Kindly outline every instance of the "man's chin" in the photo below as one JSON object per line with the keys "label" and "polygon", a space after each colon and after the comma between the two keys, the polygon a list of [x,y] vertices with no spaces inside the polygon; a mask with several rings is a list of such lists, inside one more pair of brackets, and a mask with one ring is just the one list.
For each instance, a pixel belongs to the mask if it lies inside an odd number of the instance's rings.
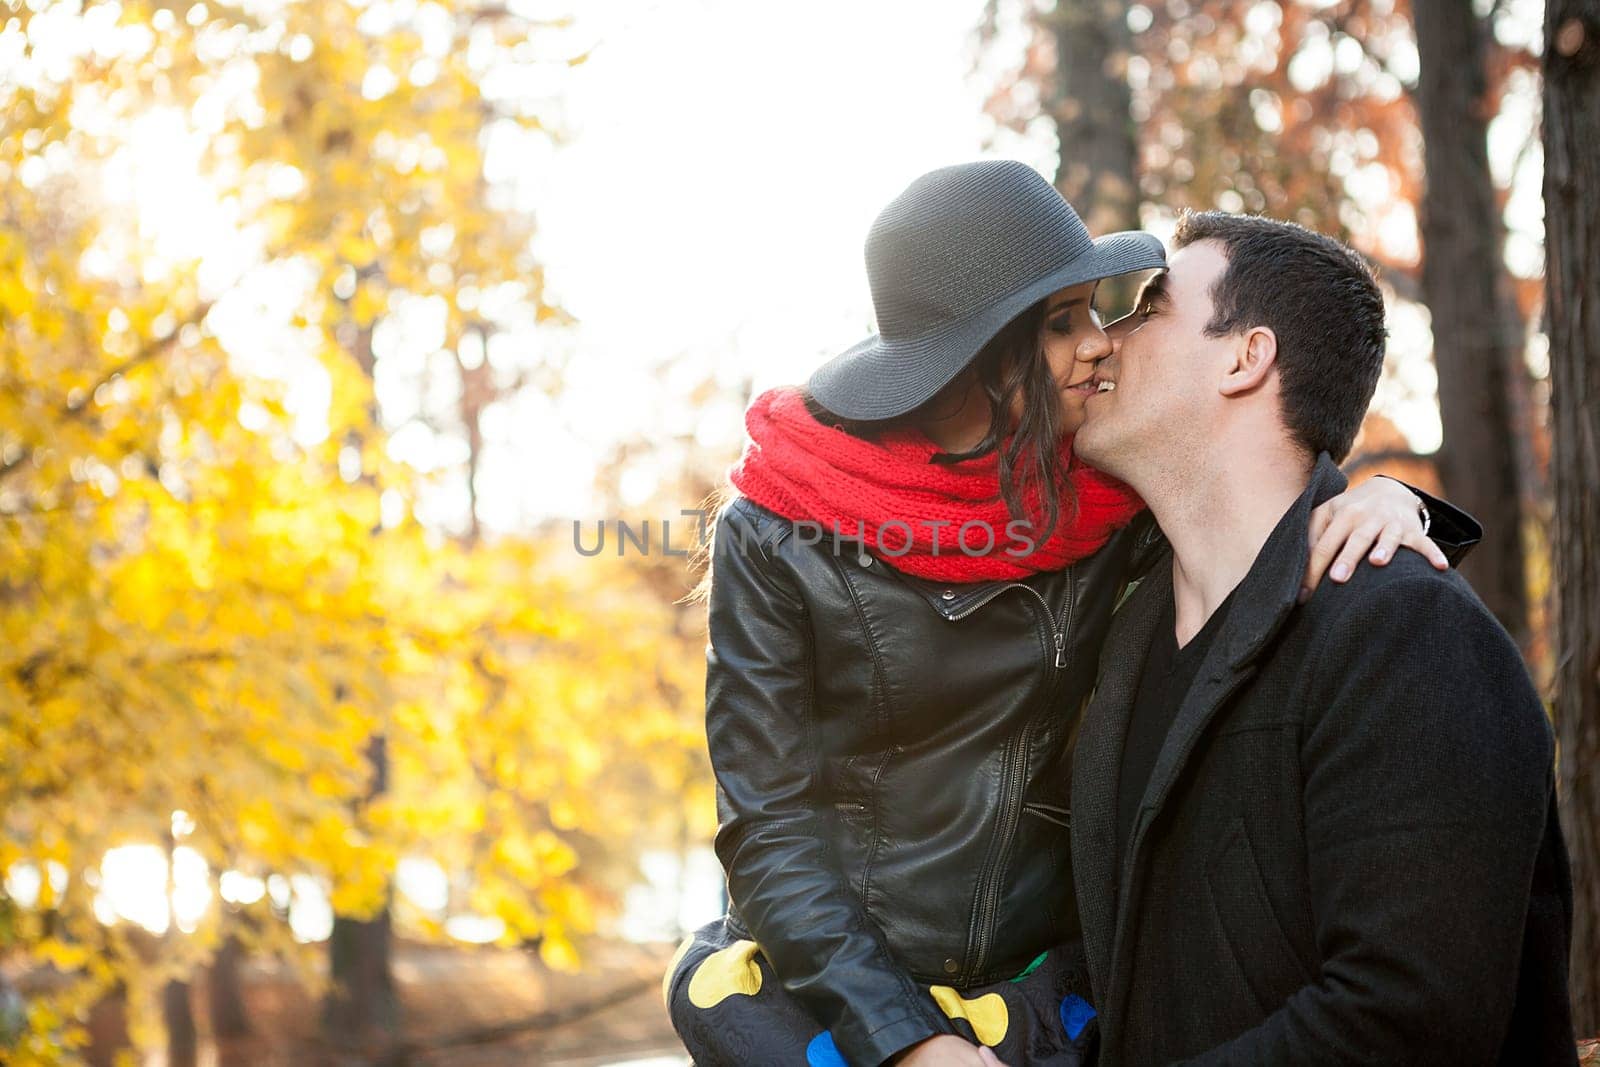
{"label": "man's chin", "polygon": [[1098,422],[1092,417],[1087,420],[1074,438],[1073,449],[1075,456],[1089,466],[1125,482],[1129,480],[1121,462],[1121,456],[1106,418],[1102,416]]}
{"label": "man's chin", "polygon": [[1103,457],[1102,436],[1095,424],[1093,417],[1086,417],[1074,436],[1073,449],[1075,455],[1092,465],[1098,466]]}

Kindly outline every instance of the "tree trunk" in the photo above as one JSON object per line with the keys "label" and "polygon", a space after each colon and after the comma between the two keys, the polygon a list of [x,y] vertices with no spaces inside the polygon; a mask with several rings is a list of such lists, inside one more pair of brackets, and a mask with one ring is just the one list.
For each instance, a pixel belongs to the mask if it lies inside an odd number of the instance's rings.
{"label": "tree trunk", "polygon": [[[332,982],[323,1011],[323,1028],[329,1042],[336,1047],[361,1052],[366,1063],[391,1063],[400,1043],[400,1006],[393,978],[391,912],[387,897],[392,895],[392,885],[387,889],[385,905],[373,919],[365,920],[335,915],[329,941],[329,960]],[[368,759],[375,772],[368,800],[381,796],[387,789],[388,765],[385,736],[377,733],[369,741]]]}
{"label": "tree trunk", "polygon": [[1421,207],[1424,253],[1421,290],[1431,313],[1443,432],[1439,471],[1450,499],[1477,517],[1485,529],[1484,541],[1461,567],[1464,575],[1525,652],[1529,645],[1528,600],[1522,543],[1524,499],[1518,452],[1527,448],[1526,432],[1515,418],[1517,390],[1526,388],[1523,333],[1503,262],[1504,229],[1487,161],[1486,24],[1464,0],[1416,0],[1413,6],[1420,70],[1416,99],[1425,147],[1426,188]]}
{"label": "tree trunk", "polygon": [[[386,902],[375,918],[364,920],[335,914],[329,940],[330,987],[322,1009],[323,1037],[334,1047],[360,1051],[374,1063],[389,1063],[400,1039],[400,1006],[392,975],[391,883],[386,889]],[[335,334],[352,354],[370,382],[375,380],[375,357],[372,326],[359,327],[345,321]],[[385,735],[381,731],[368,738],[367,758],[373,773],[367,803],[386,793],[389,768]],[[381,433],[381,422],[375,393],[368,391],[366,429]],[[347,443],[359,451],[364,443],[360,434],[352,432]],[[359,479],[368,482],[375,478],[374,472],[363,467]],[[381,520],[371,531],[373,537],[381,533]]]}
{"label": "tree trunk", "polygon": [[[0,971],[0,1062],[4,1061],[6,1050],[13,1049],[27,1030],[26,1003],[4,973]],[[1,899],[4,891],[0,891]]]}
{"label": "tree trunk", "polygon": [[[1044,106],[1055,123],[1060,149],[1055,185],[1078,212],[1093,236],[1140,228],[1137,143],[1131,113],[1131,95],[1127,80],[1127,65],[1132,47],[1126,5],[1102,0],[1059,0],[1053,11],[1038,16],[1055,43],[1056,64],[1054,81],[1043,88]],[[1100,284],[1096,300],[1108,322],[1132,309],[1135,277],[1109,278]]]}
{"label": "tree trunk", "polygon": [[1543,60],[1546,236],[1546,301],[1551,369],[1552,445],[1556,515],[1554,546],[1559,604],[1556,719],[1558,728],[1563,827],[1569,847],[1575,898],[1571,983],[1575,1024],[1580,1037],[1600,1034],[1600,525],[1600,221],[1595,205],[1600,202],[1600,15],[1600,0],[1549,0]]}
{"label": "tree trunk", "polygon": [[1076,209],[1093,235],[1139,228],[1138,208],[1137,151],[1126,70],[1132,46],[1125,4],[1099,0],[1059,0],[1053,12],[1040,16],[1053,38],[1056,51],[1056,76],[1044,103],[1056,126],[1061,151],[1055,185]]}
{"label": "tree trunk", "polygon": [[244,956],[242,943],[236,935],[229,934],[222,942],[209,968],[207,979],[207,1008],[213,1037],[219,1044],[241,1038],[251,1033],[239,976],[239,965]]}
{"label": "tree trunk", "polygon": [[[197,1034],[192,1007],[190,982],[186,979],[173,978],[166,982],[161,991],[161,1009],[166,1035],[166,1060],[168,1067],[197,1067]],[[169,921],[161,940],[161,951],[170,952],[174,943],[181,935],[177,924],[175,855],[176,841],[175,831],[168,829],[164,843],[167,875],[165,888]]]}
{"label": "tree trunk", "polygon": [[167,1067],[197,1067],[197,1034],[190,996],[191,988],[189,982],[175,979],[167,982],[162,992],[162,1009],[167,1038]]}
{"label": "tree trunk", "polygon": [[323,1021],[330,1043],[343,1050],[360,1053],[362,1063],[391,1063],[399,1044],[399,1005],[392,976],[390,911],[387,906],[371,921],[336,916],[329,943],[330,963],[335,979],[326,1002]]}
{"label": "tree trunk", "polygon": [[132,1053],[128,1018],[129,1012],[128,993],[125,983],[120,979],[91,1008],[87,1022],[89,1042],[81,1054],[88,1067],[114,1067]]}

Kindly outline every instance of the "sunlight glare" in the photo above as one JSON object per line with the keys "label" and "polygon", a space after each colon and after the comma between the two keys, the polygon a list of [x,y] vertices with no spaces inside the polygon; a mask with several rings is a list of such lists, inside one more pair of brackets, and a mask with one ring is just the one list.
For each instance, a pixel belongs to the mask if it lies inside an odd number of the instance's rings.
{"label": "sunlight glare", "polygon": [[223,900],[236,905],[248,905],[259,901],[266,894],[266,884],[262,879],[246,875],[239,871],[229,870],[223,872],[219,878],[219,893]]}
{"label": "sunlight glare", "polygon": [[303,943],[327,940],[332,931],[334,918],[327,893],[317,880],[306,875],[296,874],[289,879],[293,892],[289,918],[291,928],[296,940]]}
{"label": "sunlight glare", "polygon": [[119,920],[133,921],[155,934],[166,933],[173,911],[181,931],[192,932],[208,908],[212,894],[207,865],[198,852],[184,845],[173,851],[171,907],[167,895],[168,868],[164,851],[156,845],[138,844],[115,847],[107,851],[100,866],[101,884],[94,901],[95,913],[103,923],[111,924]]}
{"label": "sunlight glare", "polygon": [[505,933],[505,924],[499,917],[471,915],[457,915],[449,918],[445,923],[446,933],[455,940],[475,944],[489,944],[499,939]]}
{"label": "sunlight glare", "polygon": [[396,873],[397,887],[402,894],[420,909],[440,915],[447,909],[449,898],[449,877],[443,867],[433,859],[425,857],[406,857],[398,863]]}
{"label": "sunlight glare", "polygon": [[[108,850],[101,861],[102,886],[96,896],[96,912],[106,922],[106,915],[135,922],[154,933],[165,933],[169,919],[165,888],[168,867],[162,850],[155,845],[141,844],[122,846]],[[106,904],[103,910],[99,904],[103,899]]]}

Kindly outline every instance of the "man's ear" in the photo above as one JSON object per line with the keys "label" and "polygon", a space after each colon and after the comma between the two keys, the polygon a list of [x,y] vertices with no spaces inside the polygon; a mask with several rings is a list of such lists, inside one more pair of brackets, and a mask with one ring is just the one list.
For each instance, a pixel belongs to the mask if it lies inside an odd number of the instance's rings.
{"label": "man's ear", "polygon": [[1261,386],[1275,366],[1277,351],[1276,335],[1269,327],[1251,327],[1235,351],[1235,359],[1219,385],[1219,390],[1223,396],[1233,397],[1246,394]]}

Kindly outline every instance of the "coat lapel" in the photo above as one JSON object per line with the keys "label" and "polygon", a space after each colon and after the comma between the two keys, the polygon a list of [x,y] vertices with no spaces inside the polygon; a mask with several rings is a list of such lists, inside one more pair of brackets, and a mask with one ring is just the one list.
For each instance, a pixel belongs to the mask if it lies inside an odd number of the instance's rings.
{"label": "coat lapel", "polygon": [[1308,539],[1310,513],[1316,505],[1344,489],[1346,478],[1324,453],[1313,471],[1309,486],[1284,515],[1258,554],[1252,568],[1238,586],[1219,635],[1203,661],[1162,745],[1131,834],[1132,853],[1137,853],[1143,828],[1159,811],[1204,730],[1230,696],[1255,672],[1257,659],[1281,629],[1296,605],[1299,588],[1310,554]]}
{"label": "coat lapel", "polygon": [[1114,615],[1101,656],[1097,687],[1085,712],[1073,750],[1071,790],[1071,837],[1075,887],[1095,1002],[1099,1003],[1106,987],[1117,898],[1117,858],[1115,852],[1115,819],[1119,772],[1126,731],[1144,658],[1171,592],[1170,553],[1165,553]]}
{"label": "coat lapel", "polygon": [[1131,831],[1130,846],[1121,856],[1115,854],[1115,814],[1119,772],[1127,727],[1145,655],[1157,625],[1173,595],[1170,551],[1155,562],[1152,572],[1115,618],[1102,655],[1099,686],[1088,709],[1073,760],[1073,853],[1076,888],[1092,987],[1098,1006],[1108,1007],[1117,994],[1129,916],[1119,897],[1122,886],[1135,887],[1134,877],[1147,828],[1156,817],[1209,723],[1256,670],[1255,663],[1292,613],[1309,555],[1307,534],[1311,509],[1344,488],[1347,480],[1325,452],[1314,468],[1308,488],[1290,508],[1261,549],[1252,568],[1237,589],[1221,632],[1207,655],[1166,736]]}

